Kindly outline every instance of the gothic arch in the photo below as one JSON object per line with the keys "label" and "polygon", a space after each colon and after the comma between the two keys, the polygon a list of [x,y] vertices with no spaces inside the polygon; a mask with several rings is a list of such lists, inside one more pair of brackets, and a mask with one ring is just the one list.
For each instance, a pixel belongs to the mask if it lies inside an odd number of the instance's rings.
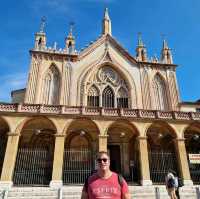
{"label": "gothic arch", "polygon": [[88,92],[87,91],[86,86],[89,81],[90,77],[95,74],[98,69],[105,67],[109,67],[113,70],[126,82],[129,91],[130,103],[132,109],[132,105],[135,109],[137,106],[137,95],[135,83],[133,78],[130,74],[125,68],[121,67],[119,68],[117,65],[110,62],[104,62],[102,63],[97,63],[96,65],[92,64],[85,68],[84,69],[80,74],[77,84],[77,97],[78,95],[77,101],[78,99],[77,104],[85,105],[86,104],[84,98],[84,93]]}
{"label": "gothic arch", "polygon": [[102,95],[102,106],[108,108],[114,108],[115,106],[115,93],[112,88],[111,86],[107,85],[104,89]]}
{"label": "gothic arch", "polygon": [[153,94],[154,98],[154,109],[159,110],[169,110],[169,102],[167,88],[166,83],[164,79],[161,74],[157,73],[154,76],[153,80],[152,81],[152,85],[154,96]]}
{"label": "gothic arch", "polygon": [[143,93],[142,91],[143,95],[142,94],[143,101],[143,108],[146,109],[151,109],[151,102],[150,87],[150,83],[147,70],[144,67],[142,74],[142,83]]}
{"label": "gothic arch", "polygon": [[126,108],[130,107],[128,103],[129,103],[130,99],[129,101],[129,97],[127,89],[123,87],[121,87],[117,90],[116,95],[116,100],[118,109],[119,108]]}
{"label": "gothic arch", "polygon": [[59,90],[61,82],[61,76],[59,71],[56,65],[54,64],[52,64],[44,74],[43,78],[42,87],[42,98],[41,100],[43,104],[52,104],[54,105],[59,104],[59,98],[60,90]]}
{"label": "gothic arch", "polygon": [[87,106],[99,107],[99,104],[100,92],[98,88],[94,83],[93,85],[91,85],[90,89],[89,87],[87,94],[88,92],[87,97]]}

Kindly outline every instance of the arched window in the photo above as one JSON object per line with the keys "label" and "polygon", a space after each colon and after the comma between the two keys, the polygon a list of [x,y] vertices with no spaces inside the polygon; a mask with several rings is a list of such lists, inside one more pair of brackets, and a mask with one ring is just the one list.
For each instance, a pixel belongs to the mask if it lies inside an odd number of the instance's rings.
{"label": "arched window", "polygon": [[88,93],[87,102],[87,106],[98,107],[99,105],[99,93],[96,87],[94,86],[93,86],[89,89]]}
{"label": "arched window", "polygon": [[117,107],[120,108],[128,108],[128,95],[127,91],[123,88],[120,88],[117,94]]}
{"label": "arched window", "polygon": [[103,107],[112,108],[114,107],[114,94],[112,90],[108,85],[104,90],[103,92],[102,99],[102,105]]}
{"label": "arched window", "polygon": [[157,110],[168,110],[169,108],[168,103],[168,99],[167,95],[166,88],[164,80],[162,80],[162,78],[157,74],[154,78],[153,82],[154,98],[154,108]]}
{"label": "arched window", "polygon": [[60,82],[59,73],[55,66],[51,66],[46,74],[44,78],[43,89],[43,96],[42,103],[46,104],[50,104],[55,105],[59,103],[58,101],[59,99],[59,88]]}

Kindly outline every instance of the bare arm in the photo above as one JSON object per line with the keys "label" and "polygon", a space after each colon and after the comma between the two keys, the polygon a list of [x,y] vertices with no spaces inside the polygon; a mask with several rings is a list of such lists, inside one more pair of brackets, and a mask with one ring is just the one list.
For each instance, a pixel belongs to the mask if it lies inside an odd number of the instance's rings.
{"label": "bare arm", "polygon": [[124,194],[123,195],[123,199],[131,199],[130,193],[126,193]]}

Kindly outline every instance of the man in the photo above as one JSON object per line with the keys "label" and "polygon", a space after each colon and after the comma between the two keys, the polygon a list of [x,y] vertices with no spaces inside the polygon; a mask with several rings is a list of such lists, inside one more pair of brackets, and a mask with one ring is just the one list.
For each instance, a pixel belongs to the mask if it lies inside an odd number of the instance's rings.
{"label": "man", "polygon": [[123,178],[121,183],[119,182],[119,178],[118,174],[115,173],[110,170],[110,160],[109,156],[107,152],[99,152],[97,155],[97,159],[98,167],[97,172],[90,176],[83,187],[81,199],[105,199],[103,198],[110,199],[130,199],[130,195],[128,190],[128,186],[125,180]]}

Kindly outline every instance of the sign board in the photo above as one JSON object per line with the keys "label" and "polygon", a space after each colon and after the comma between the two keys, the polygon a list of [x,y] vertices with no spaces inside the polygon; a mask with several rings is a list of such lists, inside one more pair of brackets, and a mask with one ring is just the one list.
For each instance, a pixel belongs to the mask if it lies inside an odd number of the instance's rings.
{"label": "sign board", "polygon": [[189,154],[189,162],[192,164],[200,164],[200,154]]}

